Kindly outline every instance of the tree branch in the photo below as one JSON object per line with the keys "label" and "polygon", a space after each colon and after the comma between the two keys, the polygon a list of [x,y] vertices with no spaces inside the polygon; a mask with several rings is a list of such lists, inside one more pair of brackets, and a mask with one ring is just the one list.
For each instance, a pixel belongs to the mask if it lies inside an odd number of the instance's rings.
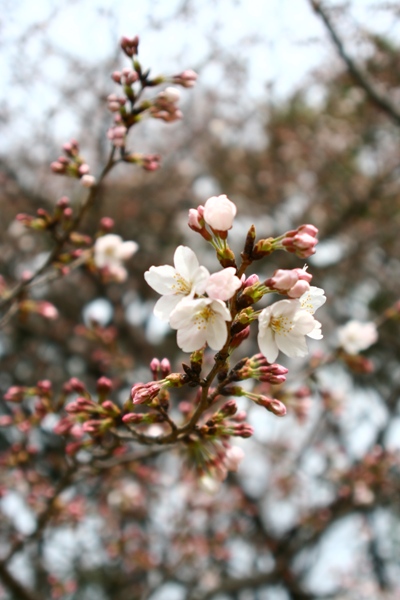
{"label": "tree branch", "polygon": [[319,0],[310,0],[310,3],[315,12],[320,16],[339,54],[346,65],[349,72],[357,83],[363,88],[371,102],[377,107],[384,112],[400,127],[400,113],[385,96],[381,95],[370,82],[367,77],[358,67],[353,60],[348,54],[345,49],[342,41],[339,37],[327,13]]}

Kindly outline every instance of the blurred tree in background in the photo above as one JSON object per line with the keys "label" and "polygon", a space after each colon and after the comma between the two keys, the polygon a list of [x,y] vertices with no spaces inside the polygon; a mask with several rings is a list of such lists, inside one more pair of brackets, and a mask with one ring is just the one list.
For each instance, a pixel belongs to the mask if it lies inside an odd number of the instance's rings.
{"label": "blurred tree in background", "polygon": [[[307,261],[316,285],[324,289],[329,300],[321,313],[324,337],[323,351],[312,344],[309,362],[286,359],[289,372],[286,385],[271,391],[288,406],[288,415],[281,421],[258,406],[245,407],[255,435],[240,444],[246,454],[239,471],[216,485],[198,479],[183,448],[149,448],[124,457],[97,456],[77,473],[69,469],[63,440],[54,433],[50,417],[37,433],[34,455],[25,448],[9,453],[19,436],[5,427],[0,430],[2,475],[0,580],[4,599],[123,600],[237,599],[300,600],[395,600],[400,593],[399,550],[399,391],[400,207],[399,192],[400,164],[399,49],[393,39],[358,29],[359,53],[348,53],[350,19],[345,8],[314,2],[315,19],[322,22],[338,50],[285,99],[274,95],[273,86],[252,106],[239,92],[248,72],[238,57],[210,47],[210,58],[222,64],[220,86],[201,86],[185,94],[184,121],[171,124],[148,123],[131,139],[135,151],[160,152],[163,167],[152,173],[124,164],[118,165],[102,187],[94,209],[85,216],[83,232],[93,237],[104,214],[114,219],[114,233],[139,244],[139,250],[126,266],[130,275],[124,283],[105,283],[87,269],[76,269],[68,276],[34,288],[33,297],[56,305],[60,317],[50,324],[38,314],[4,319],[0,340],[0,391],[3,396],[11,386],[34,386],[38,380],[50,380],[58,392],[70,377],[81,379],[90,391],[102,375],[113,380],[113,400],[122,402],[135,382],[146,379],[151,358],[168,356],[176,370],[188,357],[176,347],[175,332],[163,327],[152,315],[155,296],[142,277],[150,265],[171,264],[175,247],[181,243],[203,253],[202,263],[211,268],[213,257],[187,225],[187,212],[214,194],[226,194],[239,208],[231,235],[233,249],[239,253],[248,228],[254,222],[259,237],[277,236],[306,222],[319,228],[318,252]],[[0,274],[9,285],[40,265],[51,248],[50,240],[15,221],[16,215],[44,208],[51,212],[59,197],[66,194],[75,203],[86,192],[72,181],[52,175],[47,165],[59,152],[52,132],[53,114],[46,114],[46,123],[28,123],[32,134],[30,145],[14,143],[0,156]],[[107,74],[121,63],[115,56],[92,68],[66,55],[59,56],[72,74],[56,91],[75,115],[77,136],[89,163],[100,170],[108,154],[106,98],[114,90]],[[352,320],[377,323],[379,341],[361,354],[346,352],[338,340],[337,328]],[[277,252],[271,257],[268,271],[258,271],[261,280],[271,276],[273,269],[304,266],[295,256]],[[395,4],[378,4],[395,26],[400,14]],[[252,335],[243,346],[248,357],[259,351]],[[14,114],[5,102],[1,118],[10,127]],[[181,15],[188,16],[197,3],[182,3]],[[257,391],[271,393],[270,384],[257,383]],[[6,401],[0,401],[3,416],[11,412]]]}

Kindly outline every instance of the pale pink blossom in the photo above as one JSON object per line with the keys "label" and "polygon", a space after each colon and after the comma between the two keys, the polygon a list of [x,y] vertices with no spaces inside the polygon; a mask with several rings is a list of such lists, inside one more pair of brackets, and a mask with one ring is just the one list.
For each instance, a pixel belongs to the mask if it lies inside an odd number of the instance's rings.
{"label": "pale pink blossom", "polygon": [[124,147],[126,140],[127,128],[123,125],[117,125],[108,129],[107,134],[108,139],[110,139],[112,143],[115,147]]}
{"label": "pale pink blossom", "polygon": [[229,447],[226,452],[223,462],[225,467],[228,471],[232,471],[236,472],[245,455],[244,451],[238,446],[233,445]]}
{"label": "pale pink blossom", "polygon": [[168,87],[163,91],[158,94],[158,98],[169,103],[177,103],[180,99],[181,95],[180,90],[176,88],[171,86],[169,87]]}
{"label": "pale pink blossom", "polygon": [[174,310],[181,300],[187,297],[193,298],[195,294],[203,294],[205,290],[205,286],[209,276],[208,270],[204,267],[199,265],[198,259],[193,251],[189,247],[183,246],[179,246],[176,250],[174,256],[174,267],[167,265],[157,267],[153,266],[144,274],[145,279],[150,287],[163,296],[157,302],[154,308],[154,314],[161,319],[168,321],[172,311]]}
{"label": "pale pink blossom", "polygon": [[122,262],[130,258],[138,249],[138,244],[133,241],[123,241],[121,237],[115,234],[107,234],[98,238],[94,245],[94,260],[95,264],[99,269],[103,269],[114,279],[119,282],[124,281],[127,276],[127,270],[123,267]]}
{"label": "pale pink blossom", "polygon": [[205,290],[209,297],[213,299],[225,301],[230,299],[241,286],[241,281],[235,274],[237,270],[233,267],[228,267],[216,273],[215,273],[210,276],[206,284]]}
{"label": "pale pink blossom", "polygon": [[206,343],[215,351],[221,350],[227,339],[227,327],[226,322],[231,320],[231,315],[225,304],[220,300],[214,300],[210,298],[199,298],[197,299],[185,299],[180,302],[170,316],[170,324],[173,329],[177,329],[177,345],[185,352],[191,352],[200,348]]}
{"label": "pale pink blossom", "polygon": [[378,332],[375,324],[371,322],[364,323],[356,320],[352,320],[338,330],[338,335],[340,346],[349,354],[358,354],[359,352],[368,348],[378,340]]}
{"label": "pale pink blossom", "polygon": [[236,205],[228,199],[226,195],[222,195],[218,196],[213,196],[207,200],[204,206],[204,219],[208,225],[217,231],[227,231],[232,228],[233,221],[237,211]]}
{"label": "pale pink blossom", "polygon": [[89,188],[94,186],[96,184],[96,180],[94,176],[89,174],[84,174],[80,179],[82,186]]}

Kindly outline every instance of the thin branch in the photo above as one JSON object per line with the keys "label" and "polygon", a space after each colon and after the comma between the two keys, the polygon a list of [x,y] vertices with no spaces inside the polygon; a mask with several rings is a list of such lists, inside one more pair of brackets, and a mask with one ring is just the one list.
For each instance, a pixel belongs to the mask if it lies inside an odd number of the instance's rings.
{"label": "thin branch", "polygon": [[339,37],[327,13],[319,0],[310,0],[310,3],[315,12],[320,16],[339,54],[346,65],[349,72],[358,84],[362,87],[373,104],[388,115],[399,127],[400,125],[400,113],[387,98],[379,93],[345,50],[343,42]]}

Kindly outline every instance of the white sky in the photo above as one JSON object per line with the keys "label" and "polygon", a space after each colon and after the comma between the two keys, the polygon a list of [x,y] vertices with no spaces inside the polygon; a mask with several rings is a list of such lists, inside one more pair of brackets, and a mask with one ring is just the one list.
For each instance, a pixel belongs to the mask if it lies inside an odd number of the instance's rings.
{"label": "white sky", "polygon": [[[42,120],[46,110],[57,105],[57,99],[42,78],[55,82],[64,82],[71,74],[66,73],[63,61],[49,52],[48,40],[58,48],[92,63],[94,70],[97,62],[115,54],[120,36],[140,34],[140,59],[144,67],[151,66],[153,74],[163,73],[170,74],[189,67],[199,71],[201,84],[224,89],[224,76],[220,67],[210,61],[210,54],[215,44],[222,52],[240,57],[248,67],[249,77],[245,86],[241,86],[237,93],[239,101],[249,98],[249,112],[255,108],[255,102],[265,94],[267,84],[274,82],[275,95],[285,95],[302,82],[309,71],[327,61],[334,54],[328,37],[320,21],[310,8],[307,0],[36,0],[2,0],[0,23],[0,121],[7,121],[7,111],[13,111],[12,124],[6,127],[0,149],[4,149],[10,131],[22,132],[20,125]],[[372,0],[353,0],[351,4],[353,25],[360,24],[384,33],[393,33],[383,12],[369,9]],[[66,123],[66,131],[54,132],[56,137],[71,134],[71,123]],[[188,7],[186,16],[179,15],[179,8],[183,5]],[[25,87],[17,85],[21,79],[29,82]],[[325,2],[330,6],[338,5],[337,0]],[[348,28],[342,32],[352,39]],[[384,0],[376,0],[375,5],[382,5]],[[110,81],[110,92],[115,90]]]}
{"label": "white sky", "polygon": [[[113,52],[120,35],[141,35],[141,57],[148,64],[157,65],[160,70],[169,69],[172,62],[179,61],[181,67],[190,67],[202,62],[210,49],[209,34],[225,51],[234,49],[248,59],[257,92],[267,81],[275,80],[281,91],[287,91],[312,67],[318,65],[329,48],[329,43],[323,51],[315,38],[327,39],[321,24],[310,8],[308,0],[195,0],[186,4],[194,7],[185,21],[176,15],[178,8],[186,2],[179,0],[71,0],[3,0],[3,22],[0,21],[2,43],[6,43],[7,51],[2,55],[1,73],[8,78],[16,54],[27,53],[32,56],[39,50],[38,38],[42,37],[34,32],[16,48],[15,41],[28,27],[43,28],[52,13],[58,13],[51,21],[47,32],[57,45],[76,55],[89,57],[95,62],[97,57],[105,58]],[[360,22],[387,32],[390,26],[383,14],[369,9],[370,0],[352,0],[353,16]],[[248,42],[253,35],[261,41],[253,49]],[[325,2],[330,6],[338,2]],[[157,23],[163,26],[157,30]],[[241,46],[239,40],[245,40]]]}

